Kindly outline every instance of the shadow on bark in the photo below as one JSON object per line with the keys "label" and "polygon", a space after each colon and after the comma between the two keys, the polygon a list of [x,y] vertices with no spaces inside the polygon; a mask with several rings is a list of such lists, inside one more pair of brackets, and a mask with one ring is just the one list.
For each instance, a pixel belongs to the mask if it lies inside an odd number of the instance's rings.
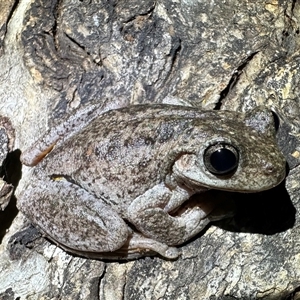
{"label": "shadow on bark", "polygon": [[[0,176],[8,183],[13,185],[15,191],[16,187],[17,187],[22,175],[21,169],[22,167],[20,160],[21,151],[17,149],[17,150],[9,153],[6,158],[1,168],[1,172]],[[12,223],[18,212],[16,205],[16,197],[12,194],[10,201],[6,208],[2,211],[0,211],[0,245],[5,234],[7,229],[9,229]]]}
{"label": "shadow on bark", "polygon": [[227,196],[233,199],[235,206],[236,213],[232,218],[214,222],[214,225],[229,231],[238,232],[256,233],[270,235],[285,231],[293,227],[295,220],[296,210],[285,187],[285,181],[276,187],[270,190],[253,194],[246,194],[228,193]]}

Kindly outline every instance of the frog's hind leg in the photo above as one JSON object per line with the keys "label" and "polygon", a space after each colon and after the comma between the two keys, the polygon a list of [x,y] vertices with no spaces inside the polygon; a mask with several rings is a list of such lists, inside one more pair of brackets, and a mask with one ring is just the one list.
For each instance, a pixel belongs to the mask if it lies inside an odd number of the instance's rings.
{"label": "frog's hind leg", "polygon": [[50,238],[56,242],[72,252],[84,254],[86,252],[112,252],[120,248],[128,240],[129,230],[128,226],[119,215],[100,199],[96,198],[92,195],[80,187],[65,180],[57,181],[48,181],[41,180],[33,183],[25,190],[18,201],[18,207],[33,223],[38,225]]}

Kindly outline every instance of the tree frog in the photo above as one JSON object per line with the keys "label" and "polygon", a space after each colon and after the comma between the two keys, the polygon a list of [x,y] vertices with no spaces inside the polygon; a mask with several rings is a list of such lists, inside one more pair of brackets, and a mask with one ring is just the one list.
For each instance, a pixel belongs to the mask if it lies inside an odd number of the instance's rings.
{"label": "tree frog", "polygon": [[[218,215],[215,202],[204,197],[209,189],[251,193],[269,189],[280,183],[285,177],[285,159],[277,147],[272,113],[265,108],[259,107],[245,113],[229,111],[205,111],[195,108],[176,105],[158,104],[147,105],[143,104],[109,110],[95,117],[89,117],[89,112],[83,117],[74,118],[64,125],[53,129],[22,154],[21,159],[24,165],[33,166],[33,179],[18,200],[18,208],[52,240],[68,251],[89,257],[112,258],[133,258],[155,253],[169,259],[177,258],[180,254],[177,246],[187,241],[196,235],[212,220],[223,217]],[[194,201],[188,201],[195,194]],[[73,130],[73,134],[67,133]]]}

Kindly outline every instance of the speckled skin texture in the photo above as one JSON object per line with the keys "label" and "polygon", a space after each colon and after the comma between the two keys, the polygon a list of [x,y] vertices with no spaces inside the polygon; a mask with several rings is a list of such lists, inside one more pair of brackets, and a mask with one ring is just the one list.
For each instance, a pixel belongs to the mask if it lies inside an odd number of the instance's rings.
{"label": "speckled skin texture", "polygon": [[[209,188],[240,192],[256,192],[272,188],[282,181],[285,175],[285,161],[276,144],[273,116],[269,111],[259,107],[245,114],[226,111],[201,111],[196,108],[161,104],[161,105],[139,105],[109,111],[97,117],[79,132],[62,142],[53,141],[49,151],[56,142],[57,146],[34,168],[34,180],[20,198],[17,206],[32,222],[36,224],[53,240],[69,251],[89,256],[125,258],[132,258],[156,252],[167,258],[176,258],[180,254],[176,247],[199,233],[214,217],[214,203],[200,200],[189,207],[181,208],[194,193],[203,192]],[[203,161],[205,151],[211,144],[226,143],[234,146],[239,152],[239,164],[235,171],[225,176],[216,176],[209,171]],[[28,164],[36,159],[30,155],[38,152],[47,135],[27,151],[23,152],[22,160]]]}

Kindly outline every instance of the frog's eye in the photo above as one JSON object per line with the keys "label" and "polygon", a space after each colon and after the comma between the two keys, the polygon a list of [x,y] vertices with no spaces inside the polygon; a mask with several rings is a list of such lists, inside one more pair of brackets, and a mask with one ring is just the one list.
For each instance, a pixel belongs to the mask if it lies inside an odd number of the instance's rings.
{"label": "frog's eye", "polygon": [[239,161],[239,154],[236,148],[229,144],[225,143],[219,143],[212,145],[207,148],[204,154],[204,163],[206,167],[212,174],[219,175],[227,175],[233,172],[237,169]]}

